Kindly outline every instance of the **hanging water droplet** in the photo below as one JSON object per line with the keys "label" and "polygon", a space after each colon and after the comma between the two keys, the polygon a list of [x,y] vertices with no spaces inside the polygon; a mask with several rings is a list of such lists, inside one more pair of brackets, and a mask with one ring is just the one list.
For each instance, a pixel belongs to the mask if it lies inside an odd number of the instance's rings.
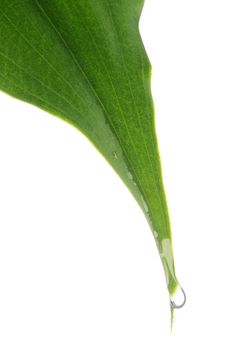
{"label": "hanging water droplet", "polygon": [[182,287],[178,286],[175,292],[171,297],[170,295],[170,302],[171,306],[173,309],[177,309],[181,308],[185,305],[186,301],[186,295]]}
{"label": "hanging water droplet", "polygon": [[117,159],[118,159],[117,153],[115,151],[112,153],[114,158]]}

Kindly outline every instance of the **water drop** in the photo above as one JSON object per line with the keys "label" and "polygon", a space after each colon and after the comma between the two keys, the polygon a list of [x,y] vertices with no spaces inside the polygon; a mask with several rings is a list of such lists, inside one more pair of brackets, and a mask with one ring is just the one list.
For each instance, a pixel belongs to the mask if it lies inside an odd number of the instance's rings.
{"label": "water drop", "polygon": [[144,209],[147,214],[149,211],[147,204],[145,201],[143,197],[141,197]]}
{"label": "water drop", "polygon": [[183,307],[185,305],[186,301],[186,295],[182,287],[178,286],[175,292],[171,297],[170,295],[170,303],[172,308],[175,309],[179,309]]}
{"label": "water drop", "polygon": [[158,234],[154,229],[153,231],[155,238],[158,238]]}
{"label": "water drop", "polygon": [[113,157],[116,159],[118,159],[117,153],[114,151],[113,153]]}
{"label": "water drop", "polygon": [[160,254],[163,261],[163,265],[165,269],[167,281],[168,284],[169,282],[169,276],[173,276],[171,277],[175,280],[176,279],[175,274],[174,268],[173,253],[172,246],[171,242],[169,238],[166,238],[161,241],[161,250]]}
{"label": "water drop", "polygon": [[129,172],[128,171],[127,175],[130,180],[133,180],[133,175]]}

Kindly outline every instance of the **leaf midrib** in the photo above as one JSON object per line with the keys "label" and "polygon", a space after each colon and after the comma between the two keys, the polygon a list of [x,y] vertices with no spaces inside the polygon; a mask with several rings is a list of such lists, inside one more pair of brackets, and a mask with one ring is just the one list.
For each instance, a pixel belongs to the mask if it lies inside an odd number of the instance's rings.
{"label": "leaf midrib", "polygon": [[[41,5],[38,0],[34,0],[39,8],[48,20],[51,25],[58,35],[64,45],[73,59],[75,63],[80,70],[87,82],[92,91],[99,102],[104,112],[113,132],[117,139],[121,147],[129,165],[130,165],[131,171],[133,173],[138,185],[140,191],[144,198],[145,198],[145,194],[143,190],[141,182],[133,169],[133,168],[130,161],[127,156],[127,153],[117,133],[106,109],[97,92],[91,83],[87,75],[81,66],[79,62],[68,44],[47,13]],[[118,96],[117,94],[110,75],[107,69],[106,65],[104,65],[112,86],[114,92],[117,99],[120,112],[130,139],[135,152],[136,153],[135,147],[128,129],[125,117],[120,105]],[[87,29],[89,34],[93,41],[94,41],[89,30]],[[98,51],[100,56],[100,52],[96,44],[97,51]]]}

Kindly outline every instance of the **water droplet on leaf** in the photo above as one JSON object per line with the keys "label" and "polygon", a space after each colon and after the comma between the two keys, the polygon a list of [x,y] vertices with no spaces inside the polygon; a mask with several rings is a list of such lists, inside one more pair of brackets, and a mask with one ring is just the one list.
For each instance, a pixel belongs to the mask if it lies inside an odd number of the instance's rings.
{"label": "water droplet on leaf", "polygon": [[132,180],[133,180],[133,176],[129,171],[127,174],[129,179]]}
{"label": "water droplet on leaf", "polygon": [[118,159],[117,153],[114,151],[113,153],[113,157],[116,159]]}
{"label": "water droplet on leaf", "polygon": [[146,213],[150,212],[149,211],[148,206],[143,197],[141,197],[142,199],[143,206]]}
{"label": "water droplet on leaf", "polygon": [[173,309],[177,309],[181,308],[185,305],[186,301],[186,295],[182,287],[178,286],[176,290],[172,296],[170,296],[170,302],[171,306]]}

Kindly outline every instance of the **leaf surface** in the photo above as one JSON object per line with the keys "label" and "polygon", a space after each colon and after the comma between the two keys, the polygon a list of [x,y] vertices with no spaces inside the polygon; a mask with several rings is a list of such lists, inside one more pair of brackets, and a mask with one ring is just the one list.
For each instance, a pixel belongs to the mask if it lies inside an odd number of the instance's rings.
{"label": "leaf surface", "polygon": [[139,0],[1,0],[0,7],[0,89],[17,98],[35,105],[67,121],[79,129],[93,144],[107,160],[129,189],[143,211],[154,235],[166,275],[167,286],[171,297],[179,285],[175,274],[170,224],[162,177],[155,127],[153,102],[151,95],[151,66],[147,56],[139,33],[138,24],[144,1]]}

